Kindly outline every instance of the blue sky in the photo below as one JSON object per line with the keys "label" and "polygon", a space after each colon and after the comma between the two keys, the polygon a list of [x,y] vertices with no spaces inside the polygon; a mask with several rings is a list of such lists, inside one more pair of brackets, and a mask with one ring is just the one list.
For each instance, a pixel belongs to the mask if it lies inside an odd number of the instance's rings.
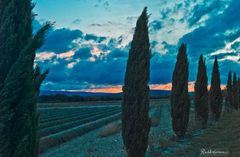
{"label": "blue sky", "polygon": [[207,64],[209,83],[211,74],[213,60],[216,54],[219,60],[222,84],[226,83],[227,74],[229,70],[236,71],[239,75],[240,35],[240,0],[180,0],[176,2],[173,0],[104,0],[59,0],[55,1],[43,0],[34,0],[35,4],[34,12],[38,15],[33,24],[35,30],[39,29],[42,23],[49,21],[55,22],[55,28],[48,32],[44,46],[38,50],[35,62],[45,69],[50,68],[49,75],[42,85],[42,90],[72,90],[95,91],[116,91],[122,87],[128,53],[136,21],[144,7],[148,6],[149,22],[149,31],[152,53],[150,82],[152,89],[168,89],[170,83],[179,45],[183,42],[187,43],[188,56],[190,64],[190,70],[189,81],[192,82],[196,79],[196,74],[198,58],[202,52],[203,53]]}

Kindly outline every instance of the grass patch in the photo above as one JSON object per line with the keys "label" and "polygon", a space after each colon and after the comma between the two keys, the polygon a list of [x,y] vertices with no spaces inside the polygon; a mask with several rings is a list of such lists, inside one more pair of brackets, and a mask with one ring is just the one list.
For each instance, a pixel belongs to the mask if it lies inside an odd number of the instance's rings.
{"label": "grass patch", "polygon": [[151,127],[156,127],[160,124],[161,110],[160,106],[158,105],[159,106],[154,106],[154,108],[150,117],[151,121]]}
{"label": "grass patch", "polygon": [[111,135],[115,134],[121,131],[122,125],[121,126],[121,121],[117,120],[119,121],[117,121],[110,123],[103,128],[99,133],[99,135],[98,133],[99,137],[104,138],[102,137],[107,137]]}
{"label": "grass patch", "polygon": [[205,133],[201,136],[193,140],[192,144],[188,147],[185,149],[177,151],[178,155],[187,156],[199,156],[201,151],[201,149],[212,150],[218,150],[218,149],[226,151],[230,154],[226,155],[231,157],[240,156],[240,112],[235,111],[235,112],[230,113],[221,118],[221,120],[205,130]]}

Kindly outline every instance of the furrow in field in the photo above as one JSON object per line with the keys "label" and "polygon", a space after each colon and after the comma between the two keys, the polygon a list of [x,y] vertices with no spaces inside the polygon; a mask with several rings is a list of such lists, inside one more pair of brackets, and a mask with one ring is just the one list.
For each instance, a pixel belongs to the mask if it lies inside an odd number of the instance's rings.
{"label": "furrow in field", "polygon": [[41,153],[45,152],[49,149],[53,147],[57,146],[61,144],[69,141],[86,133],[96,129],[106,124],[115,120],[119,119],[121,115],[121,113],[118,113],[113,115],[99,119],[93,122],[86,123],[86,124],[75,127],[52,135],[41,138],[40,142],[40,146],[39,151]]}
{"label": "furrow in field", "polygon": [[95,108],[89,109],[84,109],[84,111],[81,107],[80,109],[78,108],[72,108],[68,109],[61,109],[60,111],[52,110],[51,108],[52,112],[52,113],[57,112],[61,113],[57,115],[51,115],[48,117],[46,117],[40,113],[40,123],[45,123],[51,121],[63,119],[67,118],[66,117],[66,116],[69,117],[73,117],[79,114],[85,114],[85,113],[87,114],[94,111],[94,112],[97,111],[101,111],[109,108],[99,108],[93,109]]}
{"label": "furrow in field", "polygon": [[106,117],[110,115],[112,115],[120,112],[120,110],[115,110],[107,112],[92,116],[87,117],[76,121],[71,121],[73,122],[66,123],[51,127],[43,129],[42,128],[39,132],[39,136],[42,137],[43,137],[60,132],[71,128],[76,127],[80,125],[82,125],[89,122],[98,120],[99,119]]}
{"label": "furrow in field", "polygon": [[42,123],[39,124],[39,129],[42,129],[55,126],[60,124],[64,124],[72,121],[76,121],[77,120],[86,118],[92,116],[106,112],[112,111],[114,110],[118,110],[114,108],[115,109],[110,108],[108,109],[97,111],[93,111],[89,113],[90,112],[86,113],[85,112],[83,113],[79,113],[73,116],[66,115],[64,119],[58,119]]}

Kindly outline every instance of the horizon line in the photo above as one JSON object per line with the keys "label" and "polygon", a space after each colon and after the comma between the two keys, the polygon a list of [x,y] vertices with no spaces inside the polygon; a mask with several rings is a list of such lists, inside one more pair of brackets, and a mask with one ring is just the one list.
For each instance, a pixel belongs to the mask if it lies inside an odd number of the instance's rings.
{"label": "horizon line", "polygon": [[[70,92],[80,92],[97,93],[110,93],[115,94],[124,92],[122,90],[122,85],[111,85],[113,86],[98,87],[86,89],[74,90],[68,90],[64,89],[56,90],[47,90],[49,91],[53,91]],[[158,90],[167,91],[171,91],[172,87],[172,83],[170,82],[171,83],[161,84],[149,84],[150,90]],[[194,87],[195,83],[196,82],[192,81],[188,83],[188,92],[194,92]],[[226,85],[221,85],[221,89],[224,90],[226,87]],[[210,89],[210,85],[208,85],[208,89]],[[42,91],[44,91],[43,89]]]}

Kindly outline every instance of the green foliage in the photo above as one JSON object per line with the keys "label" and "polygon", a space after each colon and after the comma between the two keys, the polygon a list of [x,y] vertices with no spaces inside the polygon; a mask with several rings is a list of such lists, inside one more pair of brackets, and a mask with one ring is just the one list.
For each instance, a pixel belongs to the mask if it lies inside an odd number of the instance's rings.
{"label": "green foliage", "polygon": [[208,83],[207,83],[208,81],[206,69],[206,67],[205,63],[203,59],[203,55],[201,55],[199,59],[198,71],[196,83],[195,81],[195,92],[194,96],[195,104],[195,108],[196,116],[197,120],[201,122],[203,128],[204,127],[205,127],[207,123],[208,117]]}
{"label": "green foliage", "polygon": [[0,2],[4,6],[1,6],[0,23],[0,66],[1,75],[0,82],[0,146],[0,154],[5,157],[38,157],[38,140],[37,136],[38,124],[38,119],[36,103],[41,83],[46,76],[46,72],[42,74],[39,68],[33,69],[35,55],[35,51],[43,44],[45,32],[52,26],[48,23],[38,31],[34,37],[32,35],[32,10],[33,6],[30,0],[12,0],[10,1],[4,0]]}
{"label": "green foliage", "polygon": [[3,86],[3,84],[11,67],[16,61],[21,51],[32,37],[32,15],[31,11],[33,7],[30,0],[1,0],[0,5],[0,90]]}
{"label": "green foliage", "polygon": [[239,77],[237,82],[238,92],[238,110],[240,107],[240,79]]}
{"label": "green foliage", "polygon": [[233,99],[232,94],[232,73],[233,72],[229,71],[227,83],[226,89],[227,89],[226,99],[225,103],[225,107],[228,113],[232,108],[232,103],[233,105],[232,97]]}
{"label": "green foliage", "polygon": [[234,109],[238,110],[239,103],[238,105],[239,102],[239,99],[238,94],[239,96],[238,91],[238,85],[236,73],[234,71],[233,79],[232,94],[233,105]]}
{"label": "green foliage", "polygon": [[148,114],[149,110],[149,88],[148,84],[150,75],[150,56],[151,56],[149,39],[148,30],[148,21],[147,8],[145,8],[142,13],[137,22],[136,27],[131,46],[127,63],[127,67],[125,76],[125,80],[123,90],[122,116],[122,128],[123,126],[122,134],[123,140],[127,153],[129,157],[144,157],[147,148],[148,142],[148,136],[150,128],[150,119]]}
{"label": "green foliage", "polygon": [[211,83],[210,94],[210,104],[212,115],[214,119],[214,120],[218,121],[220,117],[222,109],[222,101],[223,101],[221,88],[221,84],[219,68],[218,63],[217,57],[216,56],[213,67]]}
{"label": "green foliage", "polygon": [[189,73],[188,69],[189,65],[187,57],[186,49],[186,45],[182,44],[178,51],[177,60],[173,74],[172,81],[171,103],[171,107],[172,125],[174,131],[178,137],[184,137],[187,129],[189,119],[190,101],[188,93],[188,77]]}

